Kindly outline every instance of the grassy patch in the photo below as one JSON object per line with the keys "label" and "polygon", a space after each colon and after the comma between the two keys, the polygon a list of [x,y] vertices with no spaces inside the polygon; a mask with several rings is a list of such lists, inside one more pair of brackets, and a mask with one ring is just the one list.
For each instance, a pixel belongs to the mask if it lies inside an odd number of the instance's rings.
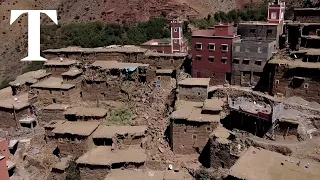
{"label": "grassy patch", "polygon": [[133,115],[132,111],[128,108],[119,108],[111,111],[110,115],[107,119],[107,124],[118,125],[130,125],[132,123]]}

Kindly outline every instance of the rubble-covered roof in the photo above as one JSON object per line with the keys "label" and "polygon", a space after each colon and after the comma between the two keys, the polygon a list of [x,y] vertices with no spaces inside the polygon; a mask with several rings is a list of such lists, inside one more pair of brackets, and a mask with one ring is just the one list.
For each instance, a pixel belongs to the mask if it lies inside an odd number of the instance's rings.
{"label": "rubble-covered roof", "polygon": [[66,122],[56,126],[56,127],[52,132],[56,134],[67,134],[83,136],[88,136],[92,134],[94,130],[98,127],[100,123],[98,122],[90,122],[78,121],[74,122],[66,121]]}
{"label": "rubble-covered roof", "polygon": [[24,108],[30,106],[30,103],[28,101],[28,93],[24,93],[16,96],[10,97],[6,99],[0,100],[0,107],[8,109],[13,109],[13,106],[15,110],[19,110]]}
{"label": "rubble-covered roof", "polygon": [[[116,170],[111,170],[111,172],[106,176],[105,180],[130,180],[128,179],[137,180],[163,180],[164,176],[164,171],[153,171],[149,170],[133,169],[127,169],[123,170],[119,169],[114,169]],[[179,180],[181,179],[176,179]]]}
{"label": "rubble-covered roof", "polygon": [[91,64],[91,66],[98,67],[104,69],[125,69],[141,67],[145,67],[149,66],[149,64],[135,63],[124,63],[116,61],[95,61],[95,62]]}
{"label": "rubble-covered roof", "polygon": [[44,128],[54,128],[60,125],[61,125],[67,121],[65,120],[53,120],[51,121],[45,125],[44,124]]}
{"label": "rubble-covered roof", "polygon": [[173,72],[173,69],[157,69],[156,72],[156,74],[170,74],[170,76]]}
{"label": "rubble-covered roof", "polygon": [[53,165],[52,169],[57,169],[63,171],[64,171],[69,167],[70,163],[70,162],[73,158],[73,157],[69,155],[70,156],[64,157],[62,157],[60,161],[61,162],[59,162],[54,165]]}
{"label": "rubble-covered roof", "polygon": [[147,49],[139,47],[139,46],[128,45],[122,46],[116,45],[113,45],[105,47],[90,48],[72,47],[63,48],[59,49],[51,49],[45,50],[42,52],[47,53],[62,53],[66,52],[83,53],[110,53],[114,52],[125,53],[143,53],[147,51]]}
{"label": "rubble-covered roof", "polygon": [[80,69],[76,68],[72,68],[68,70],[68,71],[61,74],[63,76],[76,76],[80,74],[82,74],[83,71]]}
{"label": "rubble-covered roof", "polygon": [[310,48],[303,48],[297,51],[292,51],[291,54],[301,54],[310,55],[319,56],[320,54],[320,49]]}
{"label": "rubble-covered roof", "polygon": [[212,98],[214,99],[207,99],[204,101],[203,110],[216,111],[220,111],[222,110],[223,102],[223,101],[217,98]]}
{"label": "rubble-covered roof", "polygon": [[250,147],[236,162],[230,169],[230,175],[237,178],[241,179],[252,180],[275,180],[273,179],[282,180],[288,180],[286,179],[295,180],[313,180],[320,179],[320,165],[311,161],[298,159],[293,157],[285,156],[279,153],[274,152],[259,148]]}
{"label": "rubble-covered roof", "polygon": [[65,109],[69,108],[70,105],[64,104],[60,104],[55,103],[51,104],[43,108],[45,110],[67,110]]}
{"label": "rubble-covered roof", "polygon": [[99,146],[92,149],[76,160],[76,163],[79,164],[96,165],[100,165],[111,166],[112,164],[119,163],[142,163],[146,161],[147,157],[147,156],[144,149],[138,148],[131,148],[120,150],[111,150],[111,147],[107,146]]}
{"label": "rubble-covered roof", "polygon": [[187,78],[183,80],[179,82],[178,81],[178,85],[191,86],[209,86],[210,78]]}
{"label": "rubble-covered roof", "polygon": [[268,62],[270,64],[274,64],[287,65],[288,68],[302,68],[319,69],[320,67],[320,63],[314,62],[304,62],[300,60],[295,60],[279,59],[273,59]]}
{"label": "rubble-covered roof", "polygon": [[15,80],[9,83],[12,86],[17,86],[22,85],[26,83],[30,83],[31,84],[35,83],[40,79],[50,75],[50,73],[46,73],[46,71],[41,69],[42,70],[32,71],[28,72],[18,76]]}
{"label": "rubble-covered roof", "polygon": [[105,117],[107,114],[108,110],[101,108],[96,108],[80,107],[74,107],[67,109],[64,114],[67,115],[74,115],[78,117]]}
{"label": "rubble-covered roof", "polygon": [[55,77],[51,77],[35,84],[31,85],[31,88],[37,88],[54,89],[60,89],[67,90],[75,87],[75,85],[73,84],[63,83],[63,79],[61,78]]}
{"label": "rubble-covered roof", "polygon": [[202,108],[186,106],[175,111],[171,114],[171,119],[175,120],[179,120],[179,119],[188,121],[199,122],[219,122],[220,120],[220,115],[208,114],[202,114]]}
{"label": "rubble-covered roof", "polygon": [[220,120],[220,115],[204,114],[200,113],[202,112],[202,109],[200,108],[194,108],[191,113],[187,120],[189,121],[202,122],[219,122]]}
{"label": "rubble-covered roof", "polygon": [[213,137],[217,139],[215,140],[222,144],[226,144],[230,143],[230,139],[229,141],[228,139],[230,135],[229,131],[225,128],[222,126],[218,126],[210,135],[210,137]]}
{"label": "rubble-covered roof", "polygon": [[95,131],[92,135],[93,138],[112,138],[117,135],[124,135],[128,134],[129,135],[140,136],[144,135],[147,130],[147,126],[112,126],[100,125]]}
{"label": "rubble-covered roof", "polygon": [[77,64],[78,61],[73,59],[61,58],[54,58],[56,59],[51,59],[45,62],[47,63],[43,64],[46,66],[69,66]]}

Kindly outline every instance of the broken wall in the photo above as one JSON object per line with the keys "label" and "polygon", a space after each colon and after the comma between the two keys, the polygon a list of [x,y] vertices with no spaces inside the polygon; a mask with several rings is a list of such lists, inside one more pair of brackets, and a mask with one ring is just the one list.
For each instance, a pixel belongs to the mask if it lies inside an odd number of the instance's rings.
{"label": "broken wall", "polygon": [[263,24],[255,23],[240,23],[237,28],[238,35],[242,35],[241,36],[242,39],[261,40],[276,40],[276,42],[279,42],[279,38],[281,30],[281,26],[277,25],[269,25],[262,23]]}
{"label": "broken wall", "polygon": [[[25,107],[25,108],[19,110],[15,110],[16,118],[15,120],[15,118],[13,109],[10,109],[0,108],[0,120],[1,118],[0,128],[17,128],[17,124],[20,119],[24,118],[29,115],[31,115],[31,110],[29,107]],[[19,124],[18,126],[20,126]]]}
{"label": "broken wall", "polygon": [[174,120],[171,124],[172,134],[171,132],[172,149],[174,153],[178,154],[182,154],[201,153],[201,152],[207,143],[210,135],[215,128],[217,127],[218,123],[193,122],[182,120]]}
{"label": "broken wall", "polygon": [[273,68],[274,73],[273,84],[273,94],[282,93],[286,97],[299,96],[308,101],[314,101],[320,103],[320,77],[318,69],[298,68],[294,68],[290,69],[283,66],[274,65],[274,70]]}
{"label": "broken wall", "polygon": [[71,66],[46,66],[45,64],[45,68],[47,73],[52,73],[50,74],[54,77],[61,77],[61,74],[68,71],[70,67],[73,67]]}
{"label": "broken wall", "polygon": [[66,156],[71,155],[75,157],[79,157],[81,156],[89,150],[88,142],[88,138],[86,137],[78,137],[70,135],[56,135],[53,137],[49,137],[49,141],[56,144],[58,147],[62,156]]}
{"label": "broken wall", "polygon": [[206,98],[207,100],[207,87],[188,86],[187,86],[179,85],[179,92],[178,94],[179,100],[194,101],[199,102],[203,102]]}

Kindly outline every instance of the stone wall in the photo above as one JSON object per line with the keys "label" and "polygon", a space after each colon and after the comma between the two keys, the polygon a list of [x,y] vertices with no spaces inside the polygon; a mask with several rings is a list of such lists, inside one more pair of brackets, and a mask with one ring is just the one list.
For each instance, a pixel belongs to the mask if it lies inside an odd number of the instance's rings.
{"label": "stone wall", "polygon": [[206,99],[207,99],[207,87],[188,86],[184,86],[180,85],[179,88],[179,100],[193,101],[197,101],[202,102]]}
{"label": "stone wall", "polygon": [[182,154],[201,153],[201,152],[207,143],[209,138],[209,136],[212,132],[217,126],[217,123],[209,123],[193,122],[181,120],[175,120],[175,121],[171,123],[171,131],[172,129],[171,138],[172,148],[174,153],[178,154]]}

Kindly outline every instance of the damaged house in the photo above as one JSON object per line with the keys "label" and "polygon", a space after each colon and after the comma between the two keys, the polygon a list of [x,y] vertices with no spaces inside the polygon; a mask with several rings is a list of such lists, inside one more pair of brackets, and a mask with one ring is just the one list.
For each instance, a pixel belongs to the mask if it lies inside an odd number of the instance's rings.
{"label": "damaged house", "polygon": [[73,107],[68,109],[64,112],[65,118],[69,121],[97,121],[102,122],[106,119],[108,111],[108,110],[100,108],[96,108],[80,107]]}
{"label": "damaged house", "polygon": [[67,121],[63,123],[61,122],[55,122],[55,124],[50,124],[54,126],[54,129],[50,131],[50,127],[46,127],[49,131],[46,133],[51,134],[48,138],[49,142],[54,143],[58,146],[59,149],[62,156],[73,155],[71,156],[78,157],[82,155],[92,147],[94,147],[94,144],[92,142],[91,134],[96,130],[100,123],[98,122],[84,122],[82,121],[74,122]]}
{"label": "damaged house", "polygon": [[112,146],[113,144],[130,145],[136,145],[141,146],[141,144],[147,130],[147,126],[110,126],[100,125],[97,129],[92,135],[93,140],[96,146]]}
{"label": "damaged house", "polygon": [[199,102],[203,102],[206,98],[207,100],[207,90],[209,86],[210,80],[210,78],[187,78],[179,82],[178,83],[179,88],[178,91],[179,91],[178,96],[179,100],[194,101]]}
{"label": "damaged house", "polygon": [[85,153],[85,154],[77,159],[76,162],[79,168],[80,172],[81,179],[91,179],[104,180],[104,179],[110,171],[112,169],[118,169],[123,168],[134,169],[143,168],[145,164],[147,157],[145,150],[138,148],[133,148],[114,150],[109,146],[98,146]]}
{"label": "damaged house", "polygon": [[63,104],[61,104],[53,103],[41,109],[40,114],[39,112],[39,116],[40,118],[42,123],[47,123],[51,121],[52,120],[64,120],[65,118],[64,114],[65,110],[69,108],[69,105]]}
{"label": "damaged house", "polygon": [[29,102],[28,95],[29,94],[25,93],[19,95],[2,100],[0,100],[0,117],[1,121],[0,126],[2,128],[12,128],[12,127],[16,128],[20,128],[20,123],[19,121],[28,117],[33,117],[34,113]]}
{"label": "damaged house", "polygon": [[59,77],[61,76],[61,74],[66,72],[69,71],[70,68],[76,66],[78,62],[76,60],[60,58],[56,58],[46,61],[46,63],[44,65],[47,72],[52,74],[52,76]]}
{"label": "damaged house", "polygon": [[30,87],[30,86],[35,83],[39,82],[51,76],[51,74],[46,72],[45,70],[38,70],[36,71],[31,71],[18,76],[15,80],[9,83],[10,86],[12,90],[12,94],[13,96],[18,95],[18,94],[27,92],[32,89]]}
{"label": "damaged house", "polygon": [[[276,94],[284,96],[284,97],[299,96],[310,102],[314,101],[320,103],[320,93],[319,78],[320,62],[305,62],[306,60],[297,59],[293,60],[285,59],[274,59],[269,61],[270,71],[270,94]],[[317,57],[320,58],[320,53],[318,53]],[[316,51],[311,54],[315,55]]]}
{"label": "damaged house", "polygon": [[178,109],[171,114],[170,135],[170,142],[172,149],[174,153],[180,154],[201,153],[208,141],[209,136],[218,125],[220,122],[220,112],[222,109],[223,102],[218,99],[207,99],[204,103],[184,102],[176,108]]}
{"label": "damaged house", "polygon": [[78,102],[80,99],[80,90],[76,88],[75,84],[64,83],[62,78],[55,77],[51,77],[38,83],[32,85],[31,88],[31,93],[37,96],[38,102],[39,100],[42,104],[47,105],[54,103],[63,104],[71,104],[74,102]]}
{"label": "damaged house", "polygon": [[[132,90],[137,89],[139,85],[143,85],[143,83],[153,81],[155,76],[155,71],[148,71],[149,67],[149,64],[131,63],[122,63],[115,61],[97,61],[90,65],[85,74],[85,82],[83,88],[83,95],[84,99],[92,100],[96,101],[98,99],[105,100],[124,101],[128,100],[129,96],[128,91]],[[150,75],[151,72],[154,75]]]}

